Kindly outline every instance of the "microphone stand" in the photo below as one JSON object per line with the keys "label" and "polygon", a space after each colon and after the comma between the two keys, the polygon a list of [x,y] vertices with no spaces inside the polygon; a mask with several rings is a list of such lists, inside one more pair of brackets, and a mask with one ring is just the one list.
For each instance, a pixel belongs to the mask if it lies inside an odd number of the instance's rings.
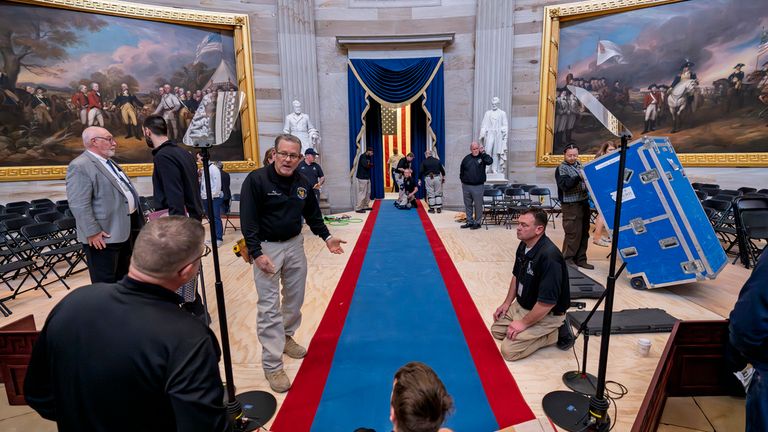
{"label": "microphone stand", "polygon": [[[598,372],[594,394],[587,399],[579,390],[573,389],[581,393],[562,391],[554,391],[546,394],[542,402],[543,408],[548,417],[558,426],[569,431],[607,432],[610,428],[610,419],[607,413],[610,404],[605,396],[605,386],[615,287],[618,275],[624,270],[624,263],[617,272],[616,268],[620,222],[628,141],[630,135],[626,132],[622,132],[621,138],[614,218],[609,271],[606,288],[600,299],[580,328],[579,332],[586,328],[587,324],[604,297],[605,304],[601,337],[601,345]],[[594,377],[586,373],[586,349],[588,332],[585,333],[584,365],[582,371],[567,372],[563,377],[564,382],[569,374],[584,374],[587,384],[591,384],[588,377]]]}
{"label": "microphone stand", "polygon": [[276,398],[268,392],[258,391],[246,392],[236,396],[234,382],[228,330],[223,286],[220,269],[213,208],[213,201],[209,169],[210,157],[208,147],[201,147],[201,153],[203,161],[203,170],[207,202],[207,210],[210,220],[209,227],[215,279],[215,288],[219,319],[223,360],[224,364],[226,388],[226,409],[235,431],[240,432],[251,431],[261,427],[273,416],[276,410]]}

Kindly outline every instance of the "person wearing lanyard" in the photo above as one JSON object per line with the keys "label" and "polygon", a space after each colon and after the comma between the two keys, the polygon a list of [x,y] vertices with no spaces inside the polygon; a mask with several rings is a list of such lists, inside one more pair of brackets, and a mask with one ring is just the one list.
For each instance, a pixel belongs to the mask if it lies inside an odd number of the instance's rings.
{"label": "person wearing lanyard", "polygon": [[143,215],[139,202],[139,197],[134,186],[118,164],[111,159],[115,154],[117,143],[109,131],[101,127],[92,126],[85,129],[82,134],[83,143],[86,150],[69,164],[66,177],[66,191],[70,209],[75,219],[78,241],[84,244],[90,277],[92,283],[102,282],[114,283],[127,274],[131,255],[133,241],[143,224]]}
{"label": "person wearing lanyard", "polygon": [[[303,303],[307,273],[307,264],[302,233],[302,216],[314,234],[322,238],[331,253],[340,254],[344,252],[342,246],[345,241],[332,236],[324,223],[317,199],[309,180],[296,171],[301,157],[301,140],[291,134],[280,134],[275,140],[276,159],[274,163],[251,172],[243,182],[241,190],[240,217],[246,248],[241,254],[246,261],[253,264],[254,279],[258,296],[257,334],[262,347],[262,366],[270,386],[275,392],[282,393],[290,389],[292,383],[283,369],[282,353],[292,358],[303,358],[307,351],[292,338],[301,323],[301,308]],[[282,300],[280,294],[280,280],[283,284]]]}
{"label": "person wearing lanyard", "polygon": [[[506,361],[514,361],[527,357],[539,349],[557,343],[559,348],[568,349],[572,344],[572,336],[567,332],[570,328],[565,321],[565,313],[570,305],[570,291],[567,266],[557,246],[544,234],[549,216],[541,210],[530,209],[519,216],[517,235],[521,242],[517,250],[512,279],[505,299],[502,305],[497,308],[493,316],[494,322],[491,328],[493,336],[501,341],[501,352]],[[561,336],[560,329],[563,325],[566,333]]]}

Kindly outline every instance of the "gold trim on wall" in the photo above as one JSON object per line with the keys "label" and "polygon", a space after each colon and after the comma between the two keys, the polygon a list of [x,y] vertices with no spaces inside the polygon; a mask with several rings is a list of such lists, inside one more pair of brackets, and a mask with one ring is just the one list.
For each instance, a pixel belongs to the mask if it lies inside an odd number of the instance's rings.
{"label": "gold trim on wall", "polygon": [[[557,82],[557,78],[560,29],[560,23],[633,10],[680,2],[685,0],[591,0],[587,1],[548,6],[544,8],[542,43],[542,58],[541,62],[536,155],[537,166],[549,167],[558,165],[563,159],[563,155],[552,155],[554,134],[555,93]],[[715,167],[768,167],[768,153],[685,153],[677,155],[685,166]],[[594,156],[582,155],[582,161],[591,160]]]}
{"label": "gold trim on wall", "polygon": [[[236,71],[238,90],[245,93],[245,100],[241,109],[241,126],[243,137],[243,152],[245,161],[224,161],[225,169],[230,172],[248,172],[260,166],[257,121],[249,22],[248,15],[176,8],[118,1],[96,0],[7,0],[9,2],[131,18],[142,19],[172,24],[193,25],[233,31]],[[65,179],[67,166],[15,166],[13,167],[0,167],[0,181],[56,180]],[[150,162],[140,164],[122,164],[123,169],[131,177],[152,175],[153,166]]]}

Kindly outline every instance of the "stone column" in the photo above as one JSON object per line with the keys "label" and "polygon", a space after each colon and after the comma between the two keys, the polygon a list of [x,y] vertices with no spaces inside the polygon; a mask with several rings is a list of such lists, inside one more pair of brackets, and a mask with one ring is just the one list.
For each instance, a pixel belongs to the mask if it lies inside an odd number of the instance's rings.
{"label": "stone column", "polygon": [[283,112],[283,116],[293,111],[291,102],[298,99],[302,104],[302,111],[309,115],[311,120],[322,136],[323,130],[320,121],[321,117],[320,112],[316,46],[315,35],[314,0],[277,0],[278,26],[278,46]]}
{"label": "stone column", "polygon": [[[474,76],[473,140],[478,138],[484,113],[491,108],[491,98],[497,95],[500,99],[500,108],[506,112],[511,122],[512,115],[511,103],[512,95],[513,49],[514,38],[513,11],[516,5],[516,0],[478,0],[476,19],[475,65]],[[508,150],[507,165],[508,171],[511,154]],[[508,149],[512,137],[508,137]]]}

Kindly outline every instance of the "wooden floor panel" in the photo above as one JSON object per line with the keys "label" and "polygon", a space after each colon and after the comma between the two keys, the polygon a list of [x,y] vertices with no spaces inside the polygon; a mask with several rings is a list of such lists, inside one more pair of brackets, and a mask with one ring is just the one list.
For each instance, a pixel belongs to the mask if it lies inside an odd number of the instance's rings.
{"label": "wooden floor panel", "polygon": [[[493,312],[502,302],[508,286],[517,244],[515,230],[497,226],[475,230],[460,229],[454,218],[455,212],[446,211],[441,214],[429,215],[468,289],[484,321],[490,326]],[[227,230],[224,246],[220,250],[221,272],[225,293],[235,381],[238,391],[269,390],[260,365],[260,347],[256,334],[256,295],[250,267],[232,254],[231,248],[241,233]],[[646,307],[660,307],[679,319],[718,319],[726,317],[734,305],[740,289],[750,272],[741,266],[728,264],[716,280],[654,290],[638,291],[631,288],[626,278],[620,278],[617,283],[615,309]],[[641,403],[669,334],[613,335],[611,339],[607,379],[623,383],[630,392],[617,403],[618,415],[610,414],[619,422],[614,430],[629,430]],[[303,310],[303,322],[295,338],[302,344],[308,344],[317,328],[361,231],[363,223],[331,228],[334,236],[347,240],[344,256],[331,255],[322,242],[305,228],[305,247],[309,264],[306,298]],[[507,364],[536,416],[544,417],[540,401],[547,392],[565,388],[561,380],[562,373],[578,368],[573,351],[562,351],[550,346],[525,359]],[[0,318],[0,324],[34,313],[38,327],[42,324],[52,308],[68,291],[58,283],[49,287],[54,299],[47,299],[42,292],[30,292],[9,303],[14,313],[11,318]],[[14,407],[8,407],[5,397],[0,396],[0,430],[14,430],[23,416],[24,430],[53,430],[50,423]],[[588,254],[596,269],[584,272],[604,284],[608,270],[607,249],[590,243]],[[214,274],[210,256],[205,259],[206,295],[214,322],[213,327],[218,334],[219,330],[214,287]],[[600,337],[590,337],[589,371],[596,374]],[[650,355],[644,358],[637,354],[637,337],[649,338],[652,342]],[[561,245],[563,236],[561,220],[556,219],[556,228],[549,228],[548,234],[556,244]],[[295,377],[301,361],[285,357],[285,368],[291,378]],[[67,279],[72,287],[88,283],[87,271]],[[582,339],[575,346],[576,354],[581,361]],[[278,403],[283,401],[285,395],[277,395]],[[368,215],[350,214],[365,219]],[[586,300],[589,308],[595,300]]]}

